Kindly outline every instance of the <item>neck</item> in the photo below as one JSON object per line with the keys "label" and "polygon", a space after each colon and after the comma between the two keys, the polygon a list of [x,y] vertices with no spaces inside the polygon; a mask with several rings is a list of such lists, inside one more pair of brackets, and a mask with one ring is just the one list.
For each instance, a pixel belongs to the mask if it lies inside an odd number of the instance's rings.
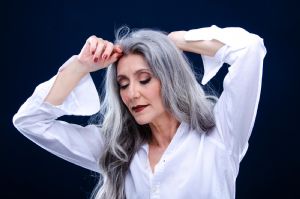
{"label": "neck", "polygon": [[175,134],[177,129],[180,124],[178,120],[175,117],[168,113],[165,114],[149,124],[150,127],[152,132],[152,138],[149,143],[150,145],[154,145],[161,148],[167,148]]}

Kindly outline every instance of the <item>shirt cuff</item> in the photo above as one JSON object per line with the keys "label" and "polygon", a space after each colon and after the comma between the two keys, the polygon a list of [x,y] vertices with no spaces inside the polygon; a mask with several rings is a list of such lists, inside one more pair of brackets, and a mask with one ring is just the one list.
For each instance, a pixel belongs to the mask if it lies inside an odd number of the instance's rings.
{"label": "shirt cuff", "polygon": [[213,26],[205,28],[194,29],[187,31],[184,37],[186,41],[212,40],[214,39],[219,41],[225,44],[222,48],[221,47],[213,57],[202,55],[203,64],[204,68],[204,74],[201,83],[204,85],[213,78],[220,69],[225,61],[226,63],[225,57],[227,53],[226,53],[229,49],[234,50],[238,50],[243,48],[247,46],[247,38],[248,32],[241,28],[220,28],[214,25]]}
{"label": "shirt cuff", "polygon": [[69,95],[61,105],[53,105],[49,102],[45,102],[44,100],[52,87],[57,75],[56,75],[49,80],[41,84],[37,87],[35,91],[35,95],[42,100],[41,103],[41,108],[46,109],[51,112],[58,117],[65,115],[76,115],[87,116],[92,115],[100,111],[100,102],[98,93],[94,83],[89,73],[84,78],[82,78],[78,84]]}

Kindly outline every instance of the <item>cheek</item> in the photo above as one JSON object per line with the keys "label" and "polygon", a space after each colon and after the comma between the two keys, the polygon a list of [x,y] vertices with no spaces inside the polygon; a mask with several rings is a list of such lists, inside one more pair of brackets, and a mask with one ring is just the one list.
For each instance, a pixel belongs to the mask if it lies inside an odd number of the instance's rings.
{"label": "cheek", "polygon": [[125,92],[124,91],[120,91],[120,95],[123,102],[127,107],[128,98]]}
{"label": "cheek", "polygon": [[149,93],[153,99],[160,100],[161,98],[161,88],[159,82],[155,82],[155,83],[150,90],[150,93]]}

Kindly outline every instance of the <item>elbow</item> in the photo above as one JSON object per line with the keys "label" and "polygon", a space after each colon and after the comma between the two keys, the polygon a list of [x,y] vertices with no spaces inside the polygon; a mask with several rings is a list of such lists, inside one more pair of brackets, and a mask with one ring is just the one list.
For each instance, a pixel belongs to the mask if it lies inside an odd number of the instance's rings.
{"label": "elbow", "polygon": [[250,39],[249,37],[248,51],[253,54],[259,55],[263,55],[261,56],[264,57],[266,53],[266,50],[263,39],[257,35],[253,34],[252,33]]}
{"label": "elbow", "polygon": [[23,115],[20,114],[22,113],[16,113],[13,117],[12,121],[14,126],[17,130],[23,134],[34,134],[34,132],[40,131],[40,122],[35,120],[34,117]]}
{"label": "elbow", "polygon": [[226,58],[225,62],[231,65],[238,62],[243,62],[244,64],[248,63],[252,65],[252,66],[255,65],[260,66],[266,54],[266,49],[264,45],[263,39],[258,36],[254,34],[250,34],[246,39],[247,39],[243,45],[243,47],[236,51],[234,49],[232,54]]}
{"label": "elbow", "polygon": [[27,131],[26,130],[26,125],[27,127],[31,125],[28,123],[31,123],[27,120],[25,119],[27,118],[23,117],[18,113],[16,113],[13,117],[12,121],[15,128],[19,130],[21,132]]}
{"label": "elbow", "polygon": [[[251,70],[256,71],[261,69],[263,65],[263,61],[266,54],[266,49],[264,45],[263,39],[259,37],[260,36],[254,34],[248,33],[248,35],[242,40],[240,44],[234,47],[230,48],[230,53],[225,57],[224,62],[228,63],[231,66],[236,66],[233,68],[243,65],[243,66],[247,66],[248,64],[247,70]],[[244,68],[246,67],[241,67]]]}
{"label": "elbow", "polygon": [[13,117],[12,120],[12,122],[15,128],[20,129],[22,126],[22,119],[20,119],[20,117],[17,112]]}

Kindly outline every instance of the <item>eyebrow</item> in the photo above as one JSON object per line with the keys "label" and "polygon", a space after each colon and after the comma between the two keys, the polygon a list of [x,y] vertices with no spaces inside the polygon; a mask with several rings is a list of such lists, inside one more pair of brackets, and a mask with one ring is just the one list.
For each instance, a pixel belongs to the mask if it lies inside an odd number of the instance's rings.
{"label": "eyebrow", "polygon": [[[141,69],[140,69],[134,72],[134,75],[136,75],[143,72],[147,72],[151,73],[152,72],[148,69],[145,68]],[[121,78],[127,78],[127,76],[125,75],[119,74],[121,75],[117,75],[117,80]]]}

